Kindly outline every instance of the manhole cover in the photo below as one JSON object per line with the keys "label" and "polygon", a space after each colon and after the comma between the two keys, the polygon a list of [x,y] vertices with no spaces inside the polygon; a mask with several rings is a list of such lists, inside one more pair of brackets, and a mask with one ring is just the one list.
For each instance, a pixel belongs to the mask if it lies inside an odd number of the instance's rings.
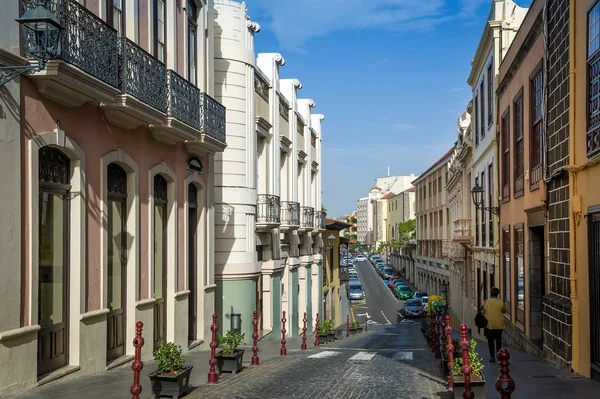
{"label": "manhole cover", "polygon": [[535,376],[531,376],[531,378],[536,379],[558,379],[559,377],[555,375],[533,375]]}

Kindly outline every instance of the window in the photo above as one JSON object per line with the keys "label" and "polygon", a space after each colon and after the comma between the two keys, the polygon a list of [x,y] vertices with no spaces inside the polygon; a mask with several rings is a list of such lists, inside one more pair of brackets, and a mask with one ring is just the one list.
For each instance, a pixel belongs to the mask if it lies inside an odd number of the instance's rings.
{"label": "window", "polygon": [[[478,246],[479,246],[479,209],[476,208],[475,211],[475,245]],[[477,176],[475,179],[475,185],[477,185],[479,184],[479,180]]]}
{"label": "window", "polygon": [[197,39],[197,8],[194,0],[188,0],[186,9],[188,20],[188,32],[187,36],[188,44],[187,50],[188,70],[188,79],[192,84],[197,85],[196,73],[197,57],[196,43]]}
{"label": "window", "polygon": [[480,83],[479,94],[480,92],[479,99],[479,114],[480,136],[481,140],[483,140],[485,136],[485,117],[484,94],[484,78]]}
{"label": "window", "polygon": [[493,63],[493,59],[488,66],[487,71],[487,96],[488,118],[488,126],[491,126],[493,122],[493,105],[494,99],[493,92],[494,94],[493,87],[493,68],[492,70]]}
{"label": "window", "polygon": [[165,0],[154,0],[154,56],[160,61],[164,63],[166,58],[166,48],[165,44],[166,30],[166,13]]}
{"label": "window", "polygon": [[510,198],[510,108],[507,108],[501,119],[501,131],[502,139],[501,137],[502,165],[502,195],[503,201],[508,201]]}
{"label": "window", "polygon": [[[486,246],[487,228],[487,213],[482,210],[481,213],[481,246]],[[487,202],[485,196],[486,187],[485,185],[486,181],[485,176],[485,171],[481,171],[481,186],[483,187],[484,191],[482,198],[483,198],[483,202],[482,207],[485,207]],[[486,205],[489,206],[489,204]]]}
{"label": "window", "polygon": [[541,61],[530,83],[531,122],[530,139],[530,185],[536,188],[542,176],[542,128],[543,106],[543,75]]}
{"label": "window", "polygon": [[513,130],[515,147],[514,162],[515,179],[514,194],[515,199],[523,195],[524,179],[524,154],[523,131],[523,96],[522,89],[514,101],[513,108],[513,120],[514,128]]}
{"label": "window", "polygon": [[515,253],[516,267],[515,271],[516,289],[516,318],[524,327],[525,323],[525,307],[524,300],[525,296],[524,287],[524,231],[522,228],[515,230]]}
{"label": "window", "polygon": [[506,309],[508,314],[510,315],[511,309],[510,302],[511,304],[511,260],[510,237],[510,227],[502,231],[503,238],[502,241],[503,265],[504,281],[503,294],[503,298],[506,303]]}
{"label": "window", "polygon": [[[493,180],[493,163],[488,164],[488,207],[494,207],[493,196],[493,189],[494,185]],[[494,244],[493,225],[494,227],[493,219],[493,215],[490,209],[489,215],[488,234],[488,246],[493,248]]]}
{"label": "window", "polygon": [[475,127],[475,146],[477,147],[479,143],[479,127],[477,121],[478,98],[476,94],[475,99],[473,107],[474,105],[473,117],[474,115],[472,122]]}
{"label": "window", "polygon": [[119,36],[123,36],[124,21],[123,4],[123,0],[106,0],[106,19],[108,24],[114,28]]}
{"label": "window", "polygon": [[587,87],[588,97],[587,132],[587,157],[594,157],[600,153],[600,55],[600,3],[597,3],[588,13],[588,36]]}

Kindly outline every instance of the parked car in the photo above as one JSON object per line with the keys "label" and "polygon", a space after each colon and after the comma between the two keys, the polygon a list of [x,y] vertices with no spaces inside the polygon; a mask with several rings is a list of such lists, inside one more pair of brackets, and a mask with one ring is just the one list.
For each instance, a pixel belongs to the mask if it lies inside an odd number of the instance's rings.
{"label": "parked car", "polygon": [[426,308],[428,305],[428,296],[422,296],[421,299],[422,302],[424,307]]}
{"label": "parked car", "polygon": [[395,272],[393,268],[388,266],[385,266],[383,270],[383,278],[388,279],[394,275],[395,275]]}
{"label": "parked car", "polygon": [[356,276],[354,277],[358,278],[358,274],[355,269],[350,269],[348,272],[349,277]]}
{"label": "parked car", "polygon": [[362,262],[366,261],[366,259],[363,255],[359,255],[355,258],[356,262]]}
{"label": "parked car", "polygon": [[416,299],[409,299],[404,303],[403,308],[403,312],[405,317],[417,316],[421,316],[424,310],[424,306],[422,302],[420,300]]}
{"label": "parked car", "polygon": [[362,286],[360,283],[350,282],[348,288],[348,298],[351,300],[360,300],[364,299],[364,291]]}
{"label": "parked car", "polygon": [[412,291],[409,287],[405,286],[398,286],[396,289],[396,296],[400,299],[404,300],[409,299],[413,296],[413,292]]}
{"label": "parked car", "polygon": [[415,299],[421,299],[423,297],[428,297],[428,294],[426,292],[420,291],[415,291],[412,298]]}

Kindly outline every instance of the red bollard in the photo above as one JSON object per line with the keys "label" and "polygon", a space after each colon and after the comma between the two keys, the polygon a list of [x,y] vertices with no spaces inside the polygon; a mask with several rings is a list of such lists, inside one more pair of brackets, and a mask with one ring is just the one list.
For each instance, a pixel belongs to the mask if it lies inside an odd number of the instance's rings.
{"label": "red bollard", "polygon": [[463,362],[462,371],[464,375],[465,385],[465,390],[463,394],[463,399],[474,399],[474,393],[471,389],[471,380],[470,380],[472,369],[469,363],[469,359],[470,343],[467,337],[467,332],[468,328],[465,324],[461,324],[460,328],[461,334],[461,338],[460,345],[462,350]]}
{"label": "red bollard", "polygon": [[258,323],[258,316],[257,311],[253,311],[253,332],[252,336],[253,340],[253,345],[252,350],[253,354],[251,362],[252,365],[259,365],[258,349],[257,343],[258,333],[257,327]]}
{"label": "red bollard", "polygon": [[286,311],[283,311],[282,314],[282,320],[281,318],[282,324],[282,332],[281,330],[282,335],[281,344],[280,355],[283,356],[287,355],[286,342],[285,333],[286,335],[285,323],[286,325]]}
{"label": "red bollard", "polygon": [[453,388],[452,371],[452,367],[454,359],[454,351],[455,349],[453,345],[452,338],[453,330],[451,324],[450,316],[446,314],[446,331],[445,329],[446,337],[446,341],[447,343],[446,348],[448,356],[448,360],[447,367],[449,372],[448,377],[448,384],[449,388]]}
{"label": "red bollard", "polygon": [[315,328],[315,339],[314,346],[319,347],[319,315],[320,314],[316,313]]}
{"label": "red bollard", "polygon": [[211,356],[209,361],[210,369],[208,373],[208,377],[207,382],[209,384],[217,384],[218,376],[215,367],[217,363],[216,354],[216,349],[218,345],[217,336],[218,327],[217,322],[217,315],[213,314],[212,318],[213,322],[210,328],[212,335],[210,346],[211,350]]}
{"label": "red bollard", "polygon": [[306,312],[304,312],[303,321],[302,335],[302,339],[301,350],[305,350],[307,349],[306,340],[306,330],[307,330],[306,326],[307,320],[307,316]]}
{"label": "red bollard", "polygon": [[346,326],[346,337],[350,337],[350,330],[349,332],[350,326],[350,317],[351,316],[347,315]]}
{"label": "red bollard", "polygon": [[440,344],[440,338],[442,329],[439,310],[437,310],[434,316],[435,323],[435,327],[433,339],[433,344],[432,349],[434,353],[434,357],[437,359],[441,359]]}
{"label": "red bollard", "polygon": [[132,394],[132,399],[139,399],[140,395],[142,391],[142,387],[140,383],[140,373],[143,368],[143,363],[141,359],[141,350],[144,344],[144,340],[142,336],[143,322],[139,321],[136,324],[136,335],[133,341],[133,344],[135,348],[135,358],[133,362],[131,367],[134,372],[134,379],[133,384],[130,389],[130,393]]}
{"label": "red bollard", "polygon": [[365,326],[364,331],[367,332],[368,332],[368,318],[369,317],[365,316]]}
{"label": "red bollard", "polygon": [[506,349],[502,349],[497,353],[498,362],[500,366],[500,375],[496,381],[495,386],[496,390],[500,393],[501,399],[511,399],[511,396],[515,389],[515,382],[509,374],[510,357],[510,353]]}

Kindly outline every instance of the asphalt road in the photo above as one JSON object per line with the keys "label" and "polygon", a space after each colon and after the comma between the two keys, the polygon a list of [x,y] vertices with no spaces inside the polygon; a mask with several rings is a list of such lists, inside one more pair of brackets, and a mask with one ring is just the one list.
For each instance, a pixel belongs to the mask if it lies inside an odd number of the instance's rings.
{"label": "asphalt road", "polygon": [[397,313],[403,307],[403,301],[397,299],[379,276],[368,260],[363,262],[355,262],[354,264],[365,292],[366,298],[365,303],[353,303],[352,307],[355,319],[363,321],[367,314],[371,324],[379,324],[390,325],[402,321],[402,317]]}

